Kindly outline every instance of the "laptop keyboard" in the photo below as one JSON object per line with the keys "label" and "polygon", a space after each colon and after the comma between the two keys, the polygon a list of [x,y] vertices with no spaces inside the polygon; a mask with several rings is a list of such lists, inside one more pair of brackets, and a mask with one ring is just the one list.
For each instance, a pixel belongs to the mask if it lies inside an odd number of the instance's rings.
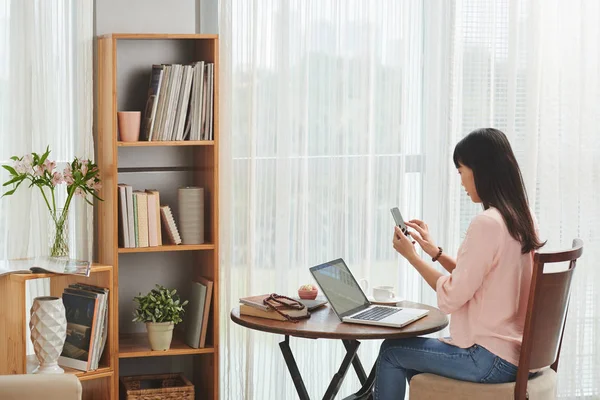
{"label": "laptop keyboard", "polygon": [[391,315],[401,311],[401,308],[379,307],[376,306],[362,312],[351,317],[351,319],[355,319],[375,321],[379,321]]}

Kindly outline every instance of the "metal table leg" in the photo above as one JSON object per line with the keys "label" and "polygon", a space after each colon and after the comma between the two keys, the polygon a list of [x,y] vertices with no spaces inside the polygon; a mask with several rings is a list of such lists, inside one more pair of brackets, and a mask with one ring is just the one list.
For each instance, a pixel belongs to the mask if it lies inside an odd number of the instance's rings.
{"label": "metal table leg", "polygon": [[[367,378],[363,367],[357,355],[357,350],[361,344],[356,340],[342,340],[347,352],[342,362],[338,371],[334,375],[322,400],[333,400],[338,392],[349,368],[352,365],[360,381],[363,386],[359,391],[352,395],[345,398],[344,400],[366,400],[371,398],[371,393],[375,378],[376,366],[373,367],[368,378]],[[310,400],[309,396],[289,345],[289,336],[285,335],[285,340],[279,343],[280,348],[294,384],[300,400]]]}
{"label": "metal table leg", "polygon": [[[359,380],[362,385],[364,385],[367,379],[366,373],[358,356],[357,356],[353,359],[352,364]],[[350,351],[353,342],[360,343],[356,340],[342,340],[343,343],[347,351]]]}
{"label": "metal table leg", "polygon": [[290,348],[289,345],[289,336],[285,335],[285,340],[279,343],[280,348],[287,366],[290,373],[300,400],[310,400],[310,399],[298,368]]}
{"label": "metal table leg", "polygon": [[376,372],[376,368],[377,364],[375,363],[372,368],[370,373],[367,379],[363,384],[360,390],[353,394],[344,398],[343,400],[368,400],[372,399],[372,392],[375,380]]}

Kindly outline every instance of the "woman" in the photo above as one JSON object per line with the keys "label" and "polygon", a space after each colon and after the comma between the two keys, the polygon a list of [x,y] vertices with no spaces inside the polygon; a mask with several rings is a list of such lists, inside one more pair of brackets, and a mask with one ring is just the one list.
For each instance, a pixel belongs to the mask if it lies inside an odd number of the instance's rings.
{"label": "woman", "polygon": [[409,261],[436,292],[440,310],[451,315],[450,332],[451,338],[443,339],[421,338],[386,340],[382,345],[378,359],[375,392],[375,400],[403,399],[407,380],[418,373],[426,372],[460,380],[485,383],[501,383],[515,381],[533,266],[533,252],[544,245],[538,238],[519,167],[506,136],[497,129],[487,128],[472,132],[456,145],[453,158],[464,188],[473,202],[483,204],[484,211],[474,218],[459,249],[456,261],[435,244],[425,223],[416,219],[406,223],[413,231],[409,234],[434,261],[439,262],[451,275],[444,275],[419,257],[412,242],[396,226],[393,241],[394,249]]}

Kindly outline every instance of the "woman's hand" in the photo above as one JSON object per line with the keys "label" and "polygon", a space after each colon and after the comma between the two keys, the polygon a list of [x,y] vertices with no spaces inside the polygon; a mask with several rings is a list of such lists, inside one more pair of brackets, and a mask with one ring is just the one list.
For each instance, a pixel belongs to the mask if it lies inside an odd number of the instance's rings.
{"label": "woman's hand", "polygon": [[433,239],[429,233],[427,224],[420,220],[414,219],[408,222],[405,222],[406,225],[414,229],[416,231],[410,231],[409,233],[414,240],[418,243],[425,253],[432,257],[433,257],[437,254],[439,250]]}
{"label": "woman's hand", "polygon": [[394,249],[410,262],[412,263],[414,260],[419,258],[417,253],[413,244],[414,242],[404,234],[400,228],[396,226],[394,231],[393,244]]}

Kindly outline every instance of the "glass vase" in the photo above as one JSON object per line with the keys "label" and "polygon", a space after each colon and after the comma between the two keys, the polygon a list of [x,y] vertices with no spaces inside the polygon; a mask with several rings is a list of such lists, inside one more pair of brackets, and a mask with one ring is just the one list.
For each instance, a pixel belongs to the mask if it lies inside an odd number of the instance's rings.
{"label": "glass vase", "polygon": [[49,254],[51,257],[68,258],[69,254],[69,232],[68,213],[63,209],[58,209],[55,211],[50,212],[49,225]]}

